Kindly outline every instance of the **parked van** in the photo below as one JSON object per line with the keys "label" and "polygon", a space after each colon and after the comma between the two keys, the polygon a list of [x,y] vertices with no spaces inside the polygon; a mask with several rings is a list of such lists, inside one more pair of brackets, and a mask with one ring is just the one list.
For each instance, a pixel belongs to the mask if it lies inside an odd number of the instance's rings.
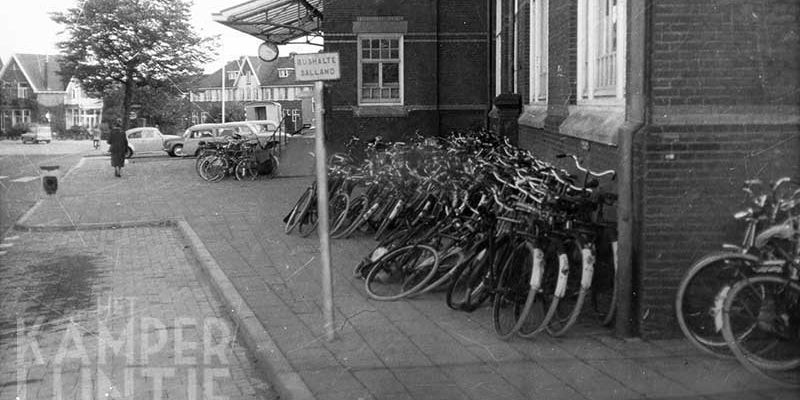
{"label": "parked van", "polygon": [[49,125],[30,124],[28,128],[28,132],[22,134],[21,136],[23,144],[28,143],[38,143],[42,142],[49,143],[52,141],[52,133],[51,129]]}
{"label": "parked van", "polygon": [[180,138],[175,139],[165,140],[163,146],[163,150],[171,156],[196,156],[204,144],[219,141],[226,141],[228,138],[236,135],[247,138],[261,138],[266,140],[275,134],[279,136],[282,133],[278,131],[280,126],[276,121],[268,120],[260,120],[258,121],[245,121],[222,123],[212,123],[200,124],[189,127]]}

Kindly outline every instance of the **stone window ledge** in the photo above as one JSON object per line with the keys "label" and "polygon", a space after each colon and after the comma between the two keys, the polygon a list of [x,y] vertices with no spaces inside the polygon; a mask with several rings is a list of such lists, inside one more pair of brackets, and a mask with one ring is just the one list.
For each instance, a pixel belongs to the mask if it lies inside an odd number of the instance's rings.
{"label": "stone window ledge", "polygon": [[613,146],[616,146],[618,142],[618,132],[625,122],[625,110],[624,106],[582,106],[569,106],[569,115],[561,124],[559,128],[559,133],[565,135]]}
{"label": "stone window ledge", "polygon": [[408,111],[403,105],[398,105],[394,106],[353,106],[352,109],[355,117],[404,117],[408,116]]}
{"label": "stone window ledge", "polygon": [[547,116],[547,105],[543,104],[535,104],[533,105],[524,105],[522,112],[518,120],[518,123],[528,127],[540,129],[544,129],[545,125],[545,120]]}

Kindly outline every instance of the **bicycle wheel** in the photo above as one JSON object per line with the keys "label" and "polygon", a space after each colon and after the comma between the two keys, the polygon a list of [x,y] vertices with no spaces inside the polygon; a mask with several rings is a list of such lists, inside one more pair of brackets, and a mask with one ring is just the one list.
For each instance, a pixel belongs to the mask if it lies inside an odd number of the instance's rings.
{"label": "bicycle wheel", "polygon": [[313,198],[313,189],[310,187],[306,189],[297,202],[286,219],[285,233],[289,233],[297,226],[310,205]]}
{"label": "bicycle wheel", "polygon": [[607,240],[602,238],[596,242],[596,260],[590,294],[589,302],[594,315],[598,318],[600,323],[604,326],[610,325],[614,316],[617,296],[616,287],[617,255],[617,244],[616,240]]}
{"label": "bicycle wheel", "polygon": [[318,224],[318,212],[316,204],[310,204],[305,213],[301,218],[297,226],[299,234],[303,237],[308,237],[312,232],[316,231]]}
{"label": "bicycle wheel", "polygon": [[330,233],[331,235],[340,229],[346,218],[350,204],[350,197],[345,193],[336,193],[330,203],[330,211],[329,217],[331,221],[330,228]]}
{"label": "bicycle wheel", "polygon": [[509,257],[505,260],[495,291],[493,303],[493,320],[495,331],[501,339],[508,339],[516,333],[523,323],[528,312],[533,305],[538,289],[532,289],[530,283],[534,257],[534,246],[526,241],[516,246]]}
{"label": "bicycle wheel", "polygon": [[494,243],[494,255],[490,254],[491,241],[487,239],[477,245],[473,250],[473,256],[465,262],[462,270],[455,274],[453,282],[448,291],[447,303],[450,308],[468,312],[472,312],[482,305],[491,296],[494,286],[492,279],[492,268],[499,272],[499,265],[504,261],[510,246],[509,238],[505,237]]}
{"label": "bicycle wheel", "polygon": [[225,157],[219,156],[215,156],[203,164],[203,175],[206,180],[212,182],[217,182],[223,179],[227,173],[228,167],[228,163]]}
{"label": "bicycle wheel", "polygon": [[545,257],[541,240],[537,240],[531,247],[532,267],[528,282],[529,286],[529,296],[524,307],[520,312],[521,321],[518,330],[519,337],[527,338],[531,338],[545,330],[548,322],[545,317],[547,313],[547,309],[543,300],[541,293],[546,265],[545,262]]}
{"label": "bicycle wheel", "polygon": [[411,245],[396,249],[386,254],[377,261],[367,275],[365,281],[365,288],[368,295],[375,300],[386,301],[394,301],[408,296],[416,292],[426,285],[435,274],[439,259],[436,250],[429,246],[423,245]]}
{"label": "bicycle wheel", "polygon": [[676,296],[675,308],[677,321],[685,337],[696,347],[707,353],[723,357],[732,357],[731,352],[721,332],[722,324],[721,312],[724,300],[732,284],[737,281],[752,274],[758,262],[755,257],[738,253],[721,253],[717,252],[704,256],[692,265],[681,280]]}
{"label": "bicycle wheel", "polygon": [[574,238],[565,241],[559,256],[559,275],[554,292],[554,299],[551,305],[551,317],[548,321],[546,329],[551,336],[556,337],[563,336],[574,325],[581,311],[591,277],[594,257],[588,248],[584,246],[581,240]]}
{"label": "bicycle wheel", "polygon": [[331,238],[335,239],[344,238],[350,235],[355,228],[351,230],[349,229],[361,216],[365,212],[369,202],[366,196],[361,195],[351,200],[348,209],[341,221],[337,225],[336,229],[331,231]]}
{"label": "bicycle wheel", "polygon": [[217,153],[214,151],[205,151],[203,152],[197,156],[195,166],[196,171],[202,178],[201,172],[202,168],[202,164],[208,160],[210,160]]}
{"label": "bicycle wheel", "polygon": [[434,277],[428,285],[419,292],[419,294],[430,292],[447,285],[448,281],[450,281],[459,265],[464,262],[464,255],[462,250],[456,247],[448,249],[444,254],[440,256],[439,264]]}
{"label": "bicycle wheel", "polygon": [[250,158],[246,158],[239,161],[236,165],[234,171],[235,178],[238,180],[255,180],[258,176],[257,165],[254,159]]}
{"label": "bicycle wheel", "polygon": [[723,324],[722,333],[732,352],[741,363],[748,369],[776,381],[793,386],[800,386],[800,318],[800,284],[783,277],[772,275],[758,275],[740,280],[732,286],[725,299],[722,312]]}

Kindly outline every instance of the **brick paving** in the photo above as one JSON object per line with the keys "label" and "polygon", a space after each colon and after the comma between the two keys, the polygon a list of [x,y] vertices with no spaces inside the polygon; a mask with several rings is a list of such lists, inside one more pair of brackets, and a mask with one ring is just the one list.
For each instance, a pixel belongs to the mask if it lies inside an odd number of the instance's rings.
{"label": "brick paving", "polygon": [[220,312],[220,305],[206,286],[196,277],[190,254],[186,254],[179,236],[171,227],[140,228],[55,232],[16,232],[2,242],[11,245],[0,259],[0,369],[0,399],[61,399],[131,398],[142,399],[168,398],[189,400],[204,398],[252,399],[275,398],[269,386],[256,372],[244,348],[235,341],[234,330]]}
{"label": "brick paving", "polygon": [[227,179],[217,183],[203,182],[194,172],[194,160],[142,159],[125,168],[122,179],[115,179],[106,159],[89,159],[63,184],[57,196],[44,200],[24,223],[31,225],[61,225],[154,220],[179,217],[187,220],[290,363],[318,399],[396,399],[707,398],[728,397],[765,399],[795,397],[799,392],[782,389],[751,374],[731,360],[720,360],[698,354],[683,340],[644,341],[616,339],[607,331],[586,322],[564,339],[541,336],[533,340],[501,341],[495,337],[488,308],[467,315],[448,310],[440,293],[431,293],[405,302],[376,302],[366,298],[361,281],[351,277],[352,267],[374,244],[367,238],[331,241],[337,339],[328,343],[323,337],[317,239],[284,234],[281,219],[312,179],[308,166],[298,161],[308,148],[288,150],[294,164],[282,163],[282,178],[245,182]]}

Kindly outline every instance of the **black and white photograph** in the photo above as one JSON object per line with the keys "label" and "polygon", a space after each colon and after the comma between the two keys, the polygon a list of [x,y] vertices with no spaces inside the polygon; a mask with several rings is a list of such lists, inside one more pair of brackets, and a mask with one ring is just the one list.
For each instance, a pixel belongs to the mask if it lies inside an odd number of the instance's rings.
{"label": "black and white photograph", "polygon": [[742,399],[775,400],[800,398],[800,0],[5,0],[0,15],[0,400],[76,399],[337,400]]}

